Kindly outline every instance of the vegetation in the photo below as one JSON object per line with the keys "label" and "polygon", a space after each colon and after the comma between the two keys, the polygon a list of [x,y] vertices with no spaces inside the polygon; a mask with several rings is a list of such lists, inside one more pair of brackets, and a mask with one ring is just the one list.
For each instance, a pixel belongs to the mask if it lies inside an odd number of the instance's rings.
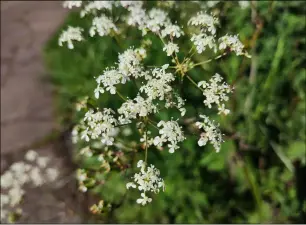
{"label": "vegetation", "polygon": [[[103,200],[112,205],[111,209],[103,211],[95,219],[99,221],[117,223],[273,223],[301,223],[306,221],[306,134],[306,94],[306,75],[305,4],[300,1],[258,1],[243,9],[235,2],[218,2],[211,10],[219,15],[223,35],[229,32],[236,32],[252,56],[252,59],[228,55],[190,71],[190,75],[198,81],[209,78],[217,71],[221,74],[225,74],[227,83],[234,85],[235,89],[229,100],[231,114],[226,117],[210,115],[218,122],[226,138],[219,153],[215,153],[211,146],[198,147],[196,137],[188,137],[181,148],[171,155],[164,151],[149,151],[149,157],[160,170],[167,185],[165,192],[161,192],[150,204],[143,207],[135,204],[136,194],[126,191],[125,184],[131,175],[128,169],[123,172],[112,170],[106,174],[101,174],[100,180],[105,180],[105,184],[96,186],[92,191]],[[95,76],[101,74],[104,69],[113,65],[117,60],[118,52],[122,52],[130,46],[138,47],[141,33],[135,29],[128,29],[125,37],[117,40],[110,37],[89,37],[81,43],[76,45],[73,51],[58,46],[58,38],[61,31],[69,25],[90,24],[91,19],[81,19],[78,13],[72,12],[63,25],[45,47],[45,60],[57,91],[56,102],[58,117],[62,126],[68,127],[80,119],[80,114],[75,111],[75,103],[85,96],[94,97],[93,91],[96,86]],[[185,79],[182,87],[186,104],[187,114],[191,117],[198,114],[194,106],[202,104],[202,93]],[[158,51],[163,48],[162,43],[153,36],[147,36],[152,42],[151,51],[146,60],[150,65],[163,65],[167,60],[166,54]],[[99,100],[99,106],[119,108],[121,104],[120,97],[115,100],[104,94]],[[170,16],[176,20],[177,10],[183,10],[188,14],[199,10],[189,2],[180,2],[180,7],[175,8]],[[96,161],[79,161],[81,167],[94,169]],[[196,63],[210,58],[210,54],[204,52],[200,58],[193,58]],[[126,140],[139,139],[139,134],[133,132]],[[171,119],[169,114],[158,114],[159,119]],[[125,94],[133,93],[133,86],[127,86]],[[135,152],[133,156],[135,163],[139,157]],[[209,116],[209,111],[203,110]],[[183,38],[180,45],[184,45]]]}

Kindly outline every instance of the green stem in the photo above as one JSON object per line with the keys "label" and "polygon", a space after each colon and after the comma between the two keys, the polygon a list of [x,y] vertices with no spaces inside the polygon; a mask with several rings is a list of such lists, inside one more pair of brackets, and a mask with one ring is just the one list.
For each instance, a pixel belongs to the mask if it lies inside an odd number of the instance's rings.
{"label": "green stem", "polygon": [[152,125],[152,126],[158,130],[158,127],[156,125],[157,123],[149,118],[150,117],[145,118],[147,119],[148,123]]}
{"label": "green stem", "polygon": [[113,36],[115,39],[118,45],[121,49],[125,49],[124,48],[120,41],[119,40],[117,35],[115,33]]}
{"label": "green stem", "polygon": [[118,91],[116,91],[116,92],[120,98],[124,100],[125,102],[126,100],[126,98]]}
{"label": "green stem", "polygon": [[245,176],[246,177],[251,189],[252,193],[253,196],[256,202],[258,210],[258,212],[260,220],[259,222],[261,222],[262,218],[262,209],[261,204],[262,206],[262,201],[260,195],[258,187],[256,183],[255,177],[253,175],[250,170],[248,161],[247,160],[243,162],[243,169]]}
{"label": "green stem", "polygon": [[194,67],[208,63],[212,61],[212,60],[216,60],[226,55],[227,53],[226,52],[222,54],[217,56],[218,57],[216,57],[212,59],[211,59],[201,62],[194,64],[190,69],[194,68]]}
{"label": "green stem", "polygon": [[203,92],[204,92],[204,89],[203,89],[197,85],[197,83],[188,75],[186,75],[187,79],[191,81],[192,83],[193,84],[200,90]]}
{"label": "green stem", "polygon": [[145,133],[146,137],[145,152],[145,165],[147,165],[147,154],[148,150],[147,141],[147,135],[148,125],[147,127],[148,119],[146,122],[146,129]]}

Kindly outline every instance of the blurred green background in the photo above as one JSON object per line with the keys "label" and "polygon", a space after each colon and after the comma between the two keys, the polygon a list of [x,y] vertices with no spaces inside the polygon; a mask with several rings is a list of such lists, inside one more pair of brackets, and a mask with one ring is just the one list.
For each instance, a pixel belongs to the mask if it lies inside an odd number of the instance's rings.
{"label": "blurred green background", "polygon": [[[104,213],[96,220],[104,222],[121,223],[297,223],[306,222],[306,150],[305,143],[306,105],[305,101],[306,79],[305,67],[306,63],[305,17],[306,5],[304,1],[259,1],[246,8],[240,7],[238,2],[218,2],[211,10],[219,15],[221,27],[217,35],[237,34],[253,58],[238,57],[232,54],[193,70],[189,74],[196,81],[208,79],[218,71],[228,82],[236,87],[230,98],[229,105],[232,114],[226,117],[221,117],[210,110],[193,107],[203,105],[203,95],[185,79],[181,93],[187,101],[187,117],[204,113],[218,121],[225,136],[225,142],[217,155],[211,146],[197,147],[197,137],[188,137],[181,148],[171,155],[167,152],[149,151],[149,161],[159,168],[166,183],[166,191],[156,196],[151,204],[142,207],[135,203],[138,193],[126,193],[125,187],[126,179],[118,171],[113,171],[107,175],[106,185],[97,187],[94,191],[103,199],[116,205],[110,212]],[[58,118],[63,127],[67,127],[76,122],[74,103],[84,96],[93,97],[93,91],[96,85],[94,77],[100,75],[106,67],[114,65],[119,53],[131,46],[139,47],[139,41],[142,37],[140,32],[133,28],[128,28],[118,42],[110,37],[87,37],[85,41],[76,44],[73,51],[58,46],[57,41],[59,34],[67,25],[89,27],[91,19],[80,19],[78,12],[72,12],[63,25],[45,47],[45,60],[57,92],[56,99]],[[160,51],[162,44],[156,37],[149,35],[145,38],[153,41],[145,63],[151,65],[162,65],[169,61],[165,53]],[[184,17],[176,18],[180,14],[191,15],[200,10],[196,4],[180,1],[170,15],[173,21],[184,21]],[[122,101],[117,97],[103,94],[98,103],[102,107],[118,108]],[[209,59],[213,54],[208,52],[192,59],[197,62]],[[135,89],[126,85],[122,92],[126,95],[135,96]],[[175,112],[157,115],[155,120],[166,119],[175,116]],[[180,39],[180,44],[188,51],[190,44],[185,37]],[[139,137],[135,134],[129,138],[137,141]],[[111,16],[122,15],[119,10]],[[148,7],[154,6],[157,2],[150,2]]]}

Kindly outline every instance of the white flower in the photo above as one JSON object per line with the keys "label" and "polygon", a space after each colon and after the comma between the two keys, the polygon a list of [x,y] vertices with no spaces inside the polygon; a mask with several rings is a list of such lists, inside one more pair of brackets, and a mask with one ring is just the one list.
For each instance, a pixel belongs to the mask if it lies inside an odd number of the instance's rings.
{"label": "white flower", "polygon": [[46,174],[48,181],[52,181],[51,182],[55,181],[59,174],[58,170],[54,168],[50,168],[46,169]]}
{"label": "white flower", "polygon": [[176,107],[180,112],[182,117],[183,116],[184,116],[186,112],[186,109],[184,108],[185,102],[177,93],[174,93],[174,98],[175,96],[176,101],[173,101],[173,96],[169,97],[170,98],[166,98],[165,108]]}
{"label": "white flower", "polygon": [[29,175],[32,181],[35,186],[41,186],[44,182],[44,181],[43,177],[39,168],[35,167],[30,171]]}
{"label": "white flower", "polygon": [[249,7],[250,6],[250,2],[248,1],[238,1],[239,6],[243,9],[245,9]]}
{"label": "white flower", "polygon": [[169,150],[170,153],[174,153],[175,150],[179,148],[177,144],[182,141],[185,140],[182,129],[176,121],[170,121],[164,122],[166,121],[160,121],[157,125],[158,127],[162,127],[159,131],[160,136],[156,136],[154,139],[154,145],[158,146],[162,146],[162,144],[166,142],[170,142],[170,144],[168,144]]}
{"label": "white flower", "polygon": [[81,155],[86,155],[84,156],[89,157],[93,156],[93,153],[89,146],[86,147],[81,149],[80,152]]}
{"label": "white flower", "polygon": [[153,200],[152,199],[146,196],[145,193],[141,193],[141,197],[143,197],[136,200],[138,201],[136,201],[138,204],[145,205],[148,203],[149,203]]}
{"label": "white flower", "polygon": [[160,31],[162,27],[168,24],[170,24],[170,19],[169,21],[168,14],[164,11],[160,9],[154,8],[148,12],[148,18],[149,19],[145,20],[146,27],[150,30],[155,33]]}
{"label": "white flower", "polygon": [[126,184],[126,188],[128,189],[132,187],[132,188],[136,188],[136,185],[132,182],[130,182]]}
{"label": "white flower", "polygon": [[219,21],[216,17],[209,15],[204,12],[199,12],[196,16],[192,17],[187,23],[196,26],[201,26],[201,27],[203,30],[208,32],[214,35],[216,32],[216,27],[215,27],[219,22]]}
{"label": "white flower", "polygon": [[79,111],[84,108],[85,108],[88,100],[88,96],[85,96],[85,97],[80,100],[80,101],[76,103],[76,110]]}
{"label": "white flower", "polygon": [[85,114],[84,119],[84,125],[85,129],[82,132],[82,134],[81,139],[85,139],[85,141],[89,141],[91,137],[91,139],[96,139],[100,138],[101,142],[106,145],[113,145],[114,137],[117,133],[116,130],[117,130],[115,126],[118,124],[117,120],[113,117],[114,112],[110,109],[105,108],[101,111],[96,112],[96,113],[91,109]]}
{"label": "white flower", "polygon": [[203,118],[203,122],[196,122],[195,124],[199,129],[203,129],[204,131],[204,133],[202,133],[198,142],[199,147],[200,146],[204,146],[209,141],[214,147],[217,153],[218,152],[219,152],[221,147],[221,143],[223,142],[221,131],[219,129],[218,124],[215,124],[214,121],[210,121],[208,117],[203,115],[200,115],[200,118]]}
{"label": "white flower", "polygon": [[201,147],[201,146],[205,146],[208,140],[207,135],[206,137],[205,133],[201,133],[200,138],[198,141],[198,145]]}
{"label": "white flower", "polygon": [[123,80],[122,82],[125,83],[128,78],[129,80],[129,77],[134,77],[136,78],[144,76],[144,73],[142,72],[141,61],[142,60],[145,53],[142,49],[137,49],[129,48],[121,54],[119,54],[119,57],[118,70],[121,75]]}
{"label": "white flower", "polygon": [[81,169],[79,169],[78,168],[76,177],[78,181],[82,182],[86,180],[87,179],[87,175],[85,171]]}
{"label": "white flower", "polygon": [[87,187],[83,185],[82,184],[79,188],[80,191],[82,192],[86,192],[87,191]]}
{"label": "white flower", "polygon": [[164,191],[164,183],[163,179],[159,177],[160,173],[160,171],[153,166],[155,165],[149,165],[151,166],[147,167],[143,160],[139,160],[136,167],[141,168],[139,173],[137,173],[132,177],[134,181],[135,182],[130,182],[126,184],[126,188],[129,189],[130,187],[135,188],[143,192],[141,195],[144,199],[137,199],[137,203],[145,205],[147,202],[151,202],[152,199],[144,197],[146,192],[151,192],[158,193],[162,187]]}
{"label": "white flower", "polygon": [[25,158],[25,159],[31,162],[35,161],[36,160],[38,156],[37,152],[33,151],[34,150],[30,150],[26,153]]}
{"label": "white flower", "polygon": [[138,117],[136,116],[143,117],[144,117],[150,114],[151,113],[158,111],[157,110],[156,106],[154,105],[150,99],[144,99],[139,95],[133,100],[128,100],[122,104],[120,108],[118,109],[118,113],[124,115],[125,118],[130,119],[135,119]]}
{"label": "white flower", "polygon": [[121,0],[120,3],[123,7],[128,8],[139,6],[138,7],[140,6],[141,7],[143,3],[142,1],[131,1]]}
{"label": "white flower", "polygon": [[147,54],[145,49],[143,48],[138,48],[134,50],[136,54],[138,54],[142,60],[143,59],[146,58]]}
{"label": "white flower", "polygon": [[63,2],[63,6],[64,8],[68,8],[70,9],[74,7],[81,7],[82,3],[82,1],[77,1],[78,0],[74,1],[65,1]]}
{"label": "white flower", "polygon": [[162,66],[162,68],[155,68],[152,72],[152,76],[147,76],[148,80],[146,84],[140,87],[140,92],[143,92],[147,94],[148,98],[148,99],[152,100],[156,99],[163,100],[165,99],[166,95],[172,91],[172,87],[170,85],[171,82],[175,80],[175,79],[172,73],[166,73],[165,69],[167,69],[169,65],[167,64]]}
{"label": "white flower", "polygon": [[218,113],[218,114],[222,114],[227,115],[231,112],[230,111],[229,109],[225,109],[225,105],[223,103],[222,105],[218,107],[219,112]]}
{"label": "white flower", "polygon": [[83,139],[87,142],[89,142],[90,139],[88,134],[89,132],[88,131],[88,127],[86,130],[82,131],[81,139]]}
{"label": "white flower", "polygon": [[144,161],[143,160],[139,160],[137,163],[137,167],[140,168],[144,167],[145,165]]}
{"label": "white flower", "polygon": [[67,30],[63,31],[59,38],[58,42],[59,46],[62,46],[64,42],[68,42],[67,43],[69,49],[73,49],[74,47],[72,41],[81,41],[83,40],[82,33],[83,29],[78,27],[73,27],[69,26]]}
{"label": "white flower", "polygon": [[18,174],[23,174],[25,171],[25,166],[26,164],[22,162],[16,162],[12,164],[10,168],[10,170],[14,172],[14,173],[20,175]]}
{"label": "white flower", "polygon": [[167,55],[167,56],[171,56],[175,51],[176,53],[179,52],[179,48],[178,45],[173,43],[174,42],[170,42],[164,46],[163,51],[166,51]]}
{"label": "white flower", "polygon": [[[8,170],[1,176],[1,189],[6,189],[6,195],[1,194],[1,219],[7,219],[8,214],[9,213],[2,209],[7,206],[14,207],[16,213],[21,213],[21,208],[15,208],[20,202],[25,194],[25,190],[23,189],[23,185],[30,183],[36,186],[42,185],[48,180],[43,178],[48,177],[48,173],[44,174],[42,169],[36,166],[20,161],[12,164]],[[41,157],[34,151],[30,149],[25,156],[25,158],[33,163],[39,163],[42,158],[43,164],[45,166],[46,157]],[[53,169],[49,168],[47,169]]]}
{"label": "white flower", "polygon": [[78,126],[74,126],[72,130],[71,135],[72,143],[75,144],[79,141],[79,137]]}
{"label": "white flower", "polygon": [[153,138],[149,138],[148,136],[152,133],[149,131],[145,132],[144,132],[142,137],[140,138],[140,142],[144,142],[147,146],[148,147],[152,145],[153,145],[153,140],[154,142]]}
{"label": "white flower", "polygon": [[99,10],[106,9],[110,10],[112,7],[113,2],[111,1],[91,1],[93,2],[89,2],[80,13],[80,16],[83,17],[89,13],[95,12]]}
{"label": "white flower", "polygon": [[25,191],[18,186],[14,186],[13,188],[8,191],[8,193],[10,200],[10,205],[11,207],[15,207],[18,203],[19,204],[22,198],[25,193]]}
{"label": "white flower", "polygon": [[118,33],[118,29],[117,28],[111,19],[104,15],[99,16],[101,17],[95,17],[92,22],[92,26],[89,31],[91,37],[95,35],[96,33],[97,32],[99,36],[106,36],[110,34],[112,32]]}
{"label": "white flower", "polygon": [[168,35],[171,37],[175,37],[179,38],[180,36],[184,34],[180,27],[178,25],[168,24],[167,24],[165,28],[161,31],[161,36],[164,37]]}
{"label": "white flower", "polygon": [[1,177],[1,187],[6,189],[7,188],[11,187],[15,182],[14,181],[14,177],[12,172],[8,171],[4,173]]}
{"label": "white flower", "polygon": [[42,168],[46,168],[47,165],[49,161],[49,158],[47,157],[38,157],[37,160],[37,165]]}
{"label": "white flower", "polygon": [[228,48],[232,51],[236,53],[236,55],[241,55],[245,54],[243,52],[244,46],[241,42],[238,37],[238,35],[230,35],[226,34],[226,35],[220,38],[219,39],[220,44],[219,47],[220,50]]}
{"label": "white flower", "polygon": [[205,81],[199,81],[198,86],[204,88],[203,95],[207,98],[204,100],[204,104],[210,108],[211,108],[211,104],[215,104],[219,105],[220,103],[224,101],[228,101],[229,97],[226,95],[233,91],[232,90],[230,86],[224,82],[225,83],[221,83],[222,79],[223,80],[221,76],[220,75],[216,73],[209,81],[209,83]]}
{"label": "white flower", "polygon": [[1,206],[5,205],[9,203],[9,196],[7,195],[1,194],[1,199],[0,203],[1,201]]}
{"label": "white flower", "polygon": [[121,3],[123,7],[127,7],[130,13],[127,17],[126,20],[126,21],[128,25],[137,26],[140,30],[144,30],[145,28],[145,21],[149,20],[148,19],[146,12],[142,7],[143,2],[139,1],[121,1]]}
{"label": "white flower", "polygon": [[177,100],[178,104],[177,102],[177,107],[181,113],[181,116],[184,116],[186,112],[186,109],[183,107],[185,104],[184,100],[179,96],[176,96]]}
{"label": "white flower", "polygon": [[203,33],[201,33],[197,35],[194,34],[191,39],[191,40],[196,47],[196,49],[199,54],[201,53],[208,47],[213,50],[216,51],[215,37],[210,35],[207,35]]}

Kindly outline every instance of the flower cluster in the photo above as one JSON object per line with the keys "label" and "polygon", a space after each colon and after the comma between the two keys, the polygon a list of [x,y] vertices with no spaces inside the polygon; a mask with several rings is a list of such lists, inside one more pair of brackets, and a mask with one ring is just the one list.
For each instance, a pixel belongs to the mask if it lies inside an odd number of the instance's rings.
{"label": "flower cluster", "polygon": [[117,33],[118,31],[117,27],[115,25],[111,19],[104,15],[99,16],[101,17],[95,17],[92,22],[92,26],[89,31],[90,35],[90,36],[94,36],[97,32],[99,36],[106,36],[110,34],[111,34],[111,32]]}
{"label": "flower cluster", "polygon": [[152,76],[148,76],[147,79],[148,80],[146,84],[139,88],[140,92],[146,93],[149,99],[152,100],[156,99],[163,100],[165,99],[167,94],[172,91],[172,87],[171,87],[170,83],[175,80],[175,79],[172,73],[167,73],[166,70],[167,69],[169,65],[167,64],[162,66],[162,68],[155,68],[152,72]]}
{"label": "flower cluster", "polygon": [[244,46],[241,42],[238,37],[238,35],[230,35],[226,34],[226,35],[222,37],[219,39],[220,43],[219,48],[220,50],[228,48],[232,51],[236,53],[236,55],[241,55],[245,54],[243,52]]}
{"label": "flower cluster", "polygon": [[[172,154],[187,137],[180,125],[190,113],[185,109],[184,88],[188,88],[188,84],[196,86],[204,95],[204,105],[210,109],[214,103],[218,108],[219,114],[227,115],[231,111],[225,108],[225,104],[232,89],[217,72],[210,80],[204,80],[197,83],[193,80],[190,71],[195,67],[220,58],[230,51],[247,56],[243,45],[236,35],[217,36],[217,29],[220,20],[215,16],[202,11],[191,17],[181,15],[185,25],[172,21],[168,11],[175,4],[166,2],[162,8],[157,7],[164,4],[159,2],[156,7],[147,6],[145,1],[92,1],[80,3],[73,3],[68,1],[64,7],[81,7],[80,13],[81,17],[91,14],[93,15],[92,25],[89,29],[89,36],[110,36],[119,41],[126,37],[123,33],[128,25],[140,31],[145,38],[140,41],[139,48],[129,47],[118,54],[118,61],[112,66],[105,69],[96,79],[97,85],[93,93],[96,99],[100,98],[102,94],[118,95],[123,103],[116,109],[87,107],[87,97],[77,104],[77,110],[85,116],[75,127],[72,132],[72,141],[76,143],[84,140],[88,146],[80,149],[80,155],[86,157],[97,157],[96,153],[91,146],[100,144],[98,148],[116,148],[128,151],[137,151],[141,148],[145,150],[145,160],[137,163],[141,171],[133,176],[133,182],[127,183],[127,188],[136,188],[141,191],[141,198],[137,199],[137,203],[144,205],[152,201],[147,192],[158,193],[160,188],[164,186],[164,182],[159,176],[159,171],[153,165],[147,166],[148,146],[161,150],[166,146]],[[201,117],[205,121],[192,124],[203,130],[198,141],[199,146],[204,146],[208,142],[212,143],[217,152],[221,149],[222,135],[217,125],[202,114]],[[161,50],[167,54],[169,60],[158,65],[145,65],[150,60],[145,60],[152,47],[151,37],[155,36],[162,45]],[[73,48],[72,41],[80,41],[84,39],[81,34],[83,28],[69,28],[60,35],[59,44],[67,42],[69,48]],[[79,170],[77,174],[81,191],[85,192],[89,188],[88,183],[92,186],[95,181],[88,177],[88,173],[84,170]],[[120,139],[120,135],[128,136],[135,133],[130,129],[135,123],[139,134],[141,144],[128,140],[131,147],[126,147],[125,142]],[[203,62],[194,62],[193,55],[202,53],[209,49],[214,53],[221,52],[218,56]],[[105,152],[99,152],[98,159],[106,170],[110,170],[110,165],[105,158]],[[173,112],[179,117],[168,121],[161,119],[164,112]],[[182,36],[193,47],[189,49],[180,45]],[[127,12],[117,16],[113,9],[120,6]],[[125,88],[128,84],[136,88],[128,94],[133,96],[126,96]],[[127,168],[117,161],[119,156],[115,155],[113,162],[117,162],[120,168]],[[216,4],[209,0],[205,5],[211,8]],[[96,205],[92,211],[99,212],[100,208]],[[179,109],[180,115],[174,112]]]}
{"label": "flower cluster", "polygon": [[85,113],[83,128],[84,126],[84,129],[81,134],[81,138],[88,142],[91,139],[96,139],[100,138],[102,143],[106,145],[112,145],[114,140],[114,136],[116,135],[117,131],[116,126],[119,122],[114,118],[113,114],[114,112],[110,109],[105,108],[101,111],[94,112],[91,108],[86,114]]}
{"label": "flower cluster", "polygon": [[153,200],[145,194],[148,192],[158,193],[161,187],[164,191],[164,183],[163,179],[159,177],[160,173],[160,171],[154,167],[154,165],[147,166],[145,162],[141,160],[137,162],[137,167],[140,168],[140,172],[135,174],[132,178],[135,182],[130,182],[126,184],[126,189],[132,188],[136,188],[143,193],[141,193],[141,198],[137,199],[136,201],[138,204],[145,205]]}
{"label": "flower cluster", "polygon": [[201,30],[209,33],[213,35],[216,33],[216,25],[220,24],[219,23],[219,19],[214,16],[208,14],[204,12],[198,12],[197,15],[191,18],[188,23],[191,25],[196,26],[200,26]]}
{"label": "flower cluster", "polygon": [[90,207],[90,211],[94,214],[101,213],[104,207],[104,202],[105,201],[101,200],[97,203],[99,204],[95,204]]}
{"label": "flower cluster", "polygon": [[177,25],[169,24],[164,28],[165,29],[161,31],[161,36],[164,37],[169,36],[171,38],[175,37],[179,38],[180,36],[184,34],[180,27]]}
{"label": "flower cluster", "polygon": [[97,0],[99,1],[93,1],[88,3],[80,13],[80,16],[83,17],[88,14],[91,13],[97,13],[95,12],[104,9],[108,9],[108,10],[112,9],[113,2],[111,1],[101,1]]}
{"label": "flower cluster", "polygon": [[[53,182],[58,176],[58,171],[53,168],[47,168],[50,160],[48,157],[40,156],[39,157],[38,153],[32,150],[30,150],[26,153],[25,158],[26,162],[22,161],[13,163],[10,167],[1,177],[1,189],[7,193],[5,194],[1,194],[1,221],[5,220],[8,218],[10,211],[17,207],[25,194],[25,189],[24,191],[23,186],[27,184],[32,184],[37,187],[42,185],[48,182]],[[21,211],[18,207],[16,211]],[[8,208],[12,208],[9,212]]]}
{"label": "flower cluster", "polygon": [[196,49],[199,54],[205,51],[207,47],[214,50],[216,52],[215,36],[208,35],[204,33],[199,33],[201,34],[194,34],[191,39],[191,40],[196,47]]}
{"label": "flower cluster", "polygon": [[219,129],[217,124],[214,123],[214,121],[210,121],[208,117],[204,115],[200,115],[200,118],[203,118],[203,122],[196,122],[196,126],[200,129],[202,129],[204,130],[203,134],[202,132],[200,138],[198,141],[198,145],[200,146],[204,146],[209,141],[214,147],[217,153],[218,151],[219,153],[221,146],[222,141],[223,143],[222,135]]}
{"label": "flower cluster", "polygon": [[207,107],[211,108],[211,104],[215,104],[214,103],[218,105],[221,110],[223,108],[221,107],[220,106],[221,102],[228,101],[229,97],[226,95],[233,91],[232,90],[231,87],[227,84],[225,82],[221,83],[223,79],[220,75],[216,73],[209,81],[209,82],[204,81],[200,81],[198,84],[199,87],[203,88],[203,94],[205,97],[204,103]]}
{"label": "flower cluster", "polygon": [[132,100],[128,100],[122,104],[122,106],[118,109],[118,113],[122,115],[123,115],[124,118],[129,120],[132,119],[136,119],[138,115],[140,117],[145,117],[149,115],[150,113],[154,113],[157,112],[157,108],[152,102],[150,99],[145,99],[139,95],[134,99]]}
{"label": "flower cluster", "polygon": [[134,49],[130,48],[122,53],[123,54],[119,54],[118,70],[126,80],[128,77],[132,77],[136,78],[141,77],[145,75],[142,71],[141,63],[142,59],[146,56],[146,52],[143,48],[132,50]]}
{"label": "flower cluster", "polygon": [[84,184],[85,180],[86,182],[87,176],[87,172],[86,174],[85,170],[81,169],[78,169],[77,171],[77,175],[76,177],[79,182],[79,190],[83,192],[86,192],[87,191],[87,187]]}
{"label": "flower cluster", "polygon": [[171,22],[168,16],[168,13],[160,9],[156,8],[151,9],[147,13],[143,6],[143,2],[140,1],[130,2],[121,1],[122,6],[128,9],[130,13],[127,18],[127,24],[137,27],[142,31],[144,35],[147,33],[147,30],[151,31],[160,35],[163,37],[169,36],[170,38],[179,37],[184,34],[180,26],[172,23]]}
{"label": "flower cluster", "polygon": [[135,49],[130,48],[123,53],[119,55],[118,69],[113,68],[111,69],[106,69],[103,74],[99,76],[96,80],[98,85],[94,92],[96,97],[99,98],[99,94],[108,91],[112,94],[116,94],[116,85],[120,84],[124,84],[132,77],[137,78],[145,75],[145,71],[144,73],[141,66],[141,61],[145,54],[145,49]]}
{"label": "flower cluster", "polygon": [[76,1],[65,1],[63,2],[63,6],[64,8],[68,8],[70,9],[74,7],[81,7],[82,3],[82,1],[74,0]]}
{"label": "flower cluster", "polygon": [[154,139],[154,145],[157,146],[161,147],[165,142],[170,142],[170,144],[168,144],[169,150],[170,153],[174,153],[175,150],[179,148],[178,143],[183,141],[184,140],[185,140],[182,129],[176,121],[170,121],[164,122],[166,121],[160,121],[157,125],[158,127],[162,127],[159,131],[160,136],[156,136]]}
{"label": "flower cluster", "polygon": [[163,51],[165,51],[167,54],[167,56],[171,56],[173,53],[177,53],[179,52],[179,48],[178,45],[172,42],[170,42],[164,46]]}
{"label": "flower cluster", "polygon": [[74,46],[72,42],[73,41],[82,41],[83,39],[82,33],[83,29],[82,28],[69,26],[67,30],[63,31],[60,37],[58,42],[60,47],[61,46],[62,46],[64,42],[67,42],[68,48],[73,50]]}

